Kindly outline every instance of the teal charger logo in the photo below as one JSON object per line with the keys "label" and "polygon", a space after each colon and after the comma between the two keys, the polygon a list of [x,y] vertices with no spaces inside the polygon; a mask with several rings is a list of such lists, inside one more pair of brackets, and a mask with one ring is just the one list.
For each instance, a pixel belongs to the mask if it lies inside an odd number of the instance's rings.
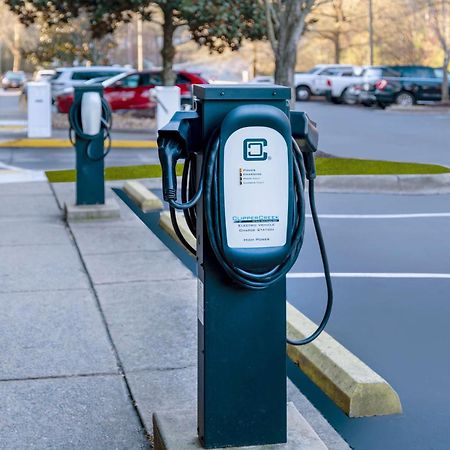
{"label": "teal charger logo", "polygon": [[263,161],[267,160],[268,156],[267,152],[263,150],[267,145],[267,140],[263,138],[250,138],[243,141],[243,157],[245,161]]}

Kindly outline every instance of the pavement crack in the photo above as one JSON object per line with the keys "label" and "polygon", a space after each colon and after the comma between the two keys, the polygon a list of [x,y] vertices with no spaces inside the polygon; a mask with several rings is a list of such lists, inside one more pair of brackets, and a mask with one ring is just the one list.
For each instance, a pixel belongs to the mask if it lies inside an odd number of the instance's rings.
{"label": "pavement crack", "polygon": [[77,378],[94,377],[115,376],[123,376],[118,372],[96,372],[92,373],[67,374],[57,375],[50,375],[26,377],[20,377],[14,378],[16,377],[6,378],[0,378],[0,383],[3,382],[31,381],[42,380],[66,379]]}
{"label": "pavement crack", "polygon": [[105,282],[96,282],[95,284],[96,286],[125,285],[133,283],[141,283],[139,284],[150,283],[172,282],[181,281],[191,281],[196,279],[192,276],[185,276],[187,277],[180,278],[180,277],[176,278],[154,279],[150,280],[146,279],[131,280],[125,281],[109,282],[111,281]]}
{"label": "pavement crack", "polygon": [[[99,296],[96,290],[94,282],[89,272],[84,258],[80,248],[77,242],[73,231],[70,226],[70,223],[66,222],[65,225],[68,233],[79,256],[80,262],[88,280],[91,292],[94,298],[96,306],[101,318],[110,345],[116,360],[118,371],[123,378],[128,397],[135,412],[137,419],[144,435],[147,431],[144,420],[140,412],[133,394],[128,380],[117,348],[114,341],[103,309],[100,300]],[[57,197],[55,191],[53,191],[56,199]]]}
{"label": "pavement crack", "polygon": [[166,367],[146,367],[128,370],[126,372],[130,374],[146,372],[150,371],[157,372],[167,372],[186,369],[193,368],[197,367],[197,364],[189,364],[187,365],[180,366]]}

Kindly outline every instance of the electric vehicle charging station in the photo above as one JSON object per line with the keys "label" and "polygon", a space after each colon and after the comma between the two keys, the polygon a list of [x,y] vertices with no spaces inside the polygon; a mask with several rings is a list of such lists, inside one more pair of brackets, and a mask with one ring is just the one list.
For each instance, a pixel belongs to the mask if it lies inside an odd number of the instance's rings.
{"label": "electric vehicle charging station", "polygon": [[69,112],[70,129],[69,134],[70,139],[75,148],[76,156],[76,206],[66,206],[66,215],[75,218],[102,218],[115,217],[119,215],[118,205],[110,201],[105,203],[105,192],[104,161],[111,148],[110,130],[112,122],[111,108],[103,97],[103,85],[90,85],[75,87],[74,101]]}
{"label": "electric vehicle charging station", "polygon": [[[236,85],[231,86],[195,85],[194,90],[194,111],[177,112],[172,119],[158,134],[159,155],[163,171],[163,197],[169,204],[173,226],[180,240],[197,258],[198,286],[198,437],[203,448],[216,448],[278,444],[287,442],[286,342],[296,345],[307,344],[318,336],[327,323],[332,308],[332,288],[326,253],[315,208],[314,193],[315,166],[313,153],[317,150],[318,134],[314,124],[305,113],[289,111],[290,88],[278,86]],[[297,259],[303,242],[305,222],[305,187],[308,179],[310,205],[323,262],[328,295],[327,308],[323,319],[315,332],[303,341],[293,341],[286,338],[286,274]],[[174,209],[183,210],[190,231],[196,236],[197,249],[190,248],[178,225]],[[177,200],[177,181],[175,167],[179,159],[185,159],[181,192],[181,202]]]}

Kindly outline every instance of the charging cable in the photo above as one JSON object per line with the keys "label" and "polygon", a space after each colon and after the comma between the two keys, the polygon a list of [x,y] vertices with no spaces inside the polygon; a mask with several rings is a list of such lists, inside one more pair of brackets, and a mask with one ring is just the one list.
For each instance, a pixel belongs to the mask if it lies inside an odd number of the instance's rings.
{"label": "charging cable", "polygon": [[186,157],[183,171],[181,191],[182,203],[177,202],[176,162],[182,155],[182,150],[177,142],[170,140],[161,142],[159,153],[163,171],[163,198],[169,203],[171,218],[176,235],[187,249],[195,256],[195,249],[191,247],[179,228],[175,210],[182,209],[189,229],[196,236],[196,215],[195,206],[203,194],[206,227],[211,246],[218,262],[231,279],[243,287],[253,289],[263,289],[273,284],[286,275],[296,262],[303,244],[305,227],[305,184],[308,179],[308,195],[312,217],[322,259],[327,291],[327,305],[322,319],[316,330],[309,336],[300,340],[286,339],[290,345],[304,345],[316,339],[325,327],[330,317],[333,303],[333,291],[327,255],[318,217],[315,201],[314,180],[316,176],[314,156],[311,152],[301,151],[296,141],[292,139],[294,187],[295,196],[294,207],[293,230],[290,244],[291,251],[279,265],[264,273],[257,273],[243,270],[226,259],[219,223],[219,211],[218,156],[220,145],[218,131],[210,139],[202,161],[200,178],[197,185],[195,185],[198,155],[191,153]]}

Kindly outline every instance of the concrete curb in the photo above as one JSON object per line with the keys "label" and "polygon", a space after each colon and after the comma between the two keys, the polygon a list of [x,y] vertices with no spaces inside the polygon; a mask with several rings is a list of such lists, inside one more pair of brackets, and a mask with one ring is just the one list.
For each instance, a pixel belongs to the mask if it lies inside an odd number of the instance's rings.
{"label": "concrete curb", "polygon": [[[330,193],[351,193],[408,194],[424,195],[441,194],[450,194],[450,172],[445,174],[423,175],[348,175],[318,176],[315,182],[315,188],[317,192]],[[161,178],[141,180],[151,188],[160,189],[162,184]],[[177,183],[181,183],[180,177]]]}
{"label": "concrete curb", "polygon": [[[398,395],[392,387],[385,380],[324,331],[313,343],[303,346],[297,346],[287,345],[287,352],[290,359],[339,407],[350,417],[361,417],[398,414],[402,412],[402,406]],[[287,310],[288,336],[294,339],[303,339],[317,329],[315,324],[288,303]]]}
{"label": "concrete curb", "polygon": [[126,181],[123,188],[125,192],[140,208],[144,212],[157,211],[163,209],[163,204],[159,197],[145,187],[141,182],[133,180],[134,181]]}
{"label": "concrete curb", "polygon": [[417,175],[350,175],[328,176],[318,176],[315,183],[317,191],[322,192],[349,193],[370,193],[393,194],[450,194],[450,173],[443,174]]}
{"label": "concrete curb", "polygon": [[[359,417],[396,414],[403,412],[399,397],[393,389],[385,380],[325,332],[318,339],[305,346],[287,346],[287,355],[330,399],[350,417]],[[309,335],[316,329],[316,325],[287,302],[287,331],[289,336],[294,339],[301,339]],[[161,212],[160,217],[160,226],[173,238],[179,242],[174,231],[168,212]],[[179,228],[191,246],[195,248],[196,240],[189,231],[183,215],[178,214]]]}
{"label": "concrete curb", "polygon": [[[171,221],[170,214],[168,211],[160,212],[160,219],[159,223],[162,229],[181,245],[182,245],[176,234]],[[189,245],[194,248],[196,247],[196,238],[193,236],[188,227],[183,214],[181,213],[176,213],[178,221],[179,227]]]}
{"label": "concrete curb", "polygon": [[406,112],[421,113],[444,114],[450,114],[450,109],[448,106],[432,105],[421,105],[405,106],[397,105],[393,104],[386,109],[386,111],[393,112]]}

